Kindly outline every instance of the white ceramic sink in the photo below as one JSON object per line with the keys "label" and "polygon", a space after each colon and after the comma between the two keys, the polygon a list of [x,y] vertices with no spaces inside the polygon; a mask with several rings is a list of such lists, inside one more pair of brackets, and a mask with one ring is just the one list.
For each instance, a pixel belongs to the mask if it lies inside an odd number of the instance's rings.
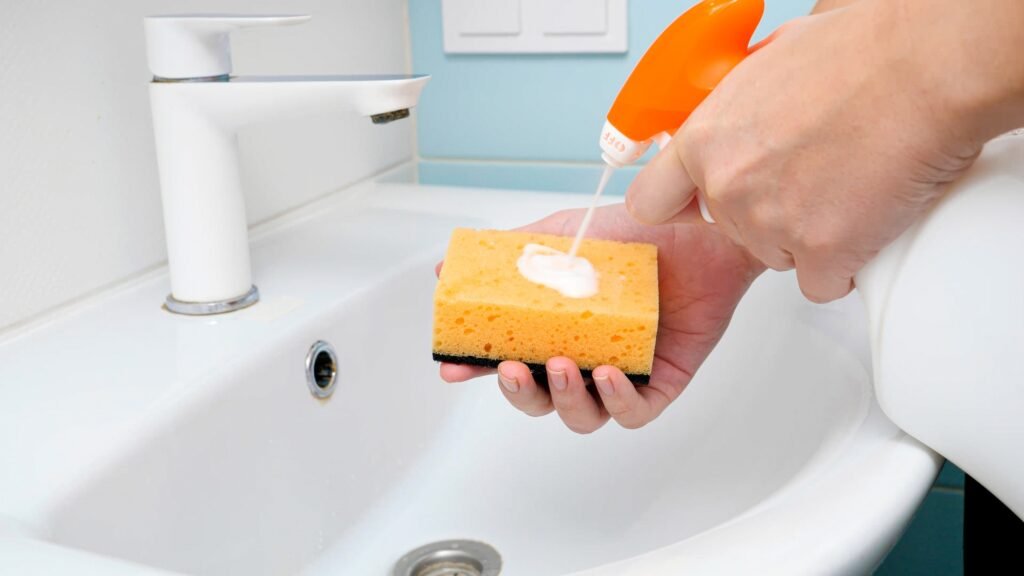
{"label": "white ceramic sink", "polygon": [[[936,456],[888,422],[874,401],[864,312],[857,296],[823,307],[805,302],[789,273],[762,276],[741,305],[729,332],[681,398],[655,423],[633,432],[610,425],[588,437],[567,431],[556,418],[530,419],[507,405],[491,378],[455,385],[442,384],[430,355],[433,270],[453,226],[508,227],[587,200],[585,196],[363,183],[254,233],[254,270],[264,299],[254,308],[219,317],[178,317],[159,309],[168,285],[160,272],[6,340],[0,347],[0,573],[49,574],[385,574],[407,550],[439,539],[466,538],[488,542],[500,552],[507,575],[586,574],[854,574],[870,572],[900,535],[940,466]],[[304,355],[316,339],[335,347],[342,370],[335,394],[325,402],[312,397],[305,382]]]}

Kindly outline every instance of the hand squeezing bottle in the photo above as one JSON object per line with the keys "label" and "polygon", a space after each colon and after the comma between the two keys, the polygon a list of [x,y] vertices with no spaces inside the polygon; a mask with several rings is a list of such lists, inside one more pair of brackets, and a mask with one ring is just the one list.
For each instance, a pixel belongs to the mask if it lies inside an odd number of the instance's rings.
{"label": "hand squeezing bottle", "polygon": [[[692,112],[724,77],[750,53],[749,42],[763,15],[764,0],[703,0],[680,16],[665,29],[641,58],[620,91],[609,112],[600,137],[600,145],[606,166],[592,202],[581,223],[568,253],[541,246],[529,245],[517,263],[522,275],[532,281],[555,289],[567,296],[584,297],[597,293],[597,281],[592,265],[577,254],[601,195],[614,169],[636,162],[655,141],[662,149]],[[701,214],[710,224],[714,222],[701,196],[696,194]],[[692,181],[680,182],[680,188],[694,190]]]}
{"label": "hand squeezing bottle", "polygon": [[[647,151],[653,140],[662,149],[690,114],[728,73],[750,53],[749,43],[764,11],[764,0],[704,0],[683,14],[664,30],[640,60],[621,89],[610,110],[600,136],[601,157],[609,166],[617,168],[634,163]],[[711,216],[699,195],[702,216],[711,223]],[[681,187],[693,189],[693,182]]]}

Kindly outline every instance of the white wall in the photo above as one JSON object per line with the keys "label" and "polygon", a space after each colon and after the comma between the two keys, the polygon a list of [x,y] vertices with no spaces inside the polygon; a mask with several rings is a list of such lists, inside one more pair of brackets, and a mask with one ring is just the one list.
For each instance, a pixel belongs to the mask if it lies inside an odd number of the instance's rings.
{"label": "white wall", "polygon": [[[409,72],[406,0],[4,0],[0,8],[0,332],[60,305],[110,286],[158,265],[166,260],[147,91],[150,74],[146,65],[142,18],[146,14],[201,12],[274,13],[313,13],[313,21],[300,26],[245,31],[233,37],[234,73],[368,73]],[[253,126],[240,135],[249,222],[256,223],[412,157],[412,124],[409,120],[374,127],[368,119],[343,113],[290,124]]]}

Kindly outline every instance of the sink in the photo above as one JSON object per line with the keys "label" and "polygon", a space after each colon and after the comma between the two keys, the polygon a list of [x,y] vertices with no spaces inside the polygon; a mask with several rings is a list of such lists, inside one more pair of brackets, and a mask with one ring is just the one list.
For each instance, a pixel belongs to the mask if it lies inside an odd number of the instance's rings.
{"label": "sink", "polygon": [[[462,538],[485,542],[500,552],[504,574],[869,574],[896,541],[937,474],[940,458],[894,426],[880,411],[873,394],[865,310],[857,294],[826,306],[804,302],[792,274],[766,273],[741,303],[729,332],[681,397],[655,423],[634,432],[610,425],[589,436],[574,435],[554,417],[530,419],[506,404],[491,377],[457,385],[442,383],[430,355],[433,271],[453,226],[510,227],[589,200],[578,195],[363,182],[253,231],[252,254],[264,299],[252,308],[222,316],[184,318],[156,307],[168,289],[164,269],[0,341],[0,573],[94,574],[387,574],[408,550],[439,540]],[[334,393],[324,400],[310,394],[303,365],[310,346],[321,339],[335,348],[339,372]]]}

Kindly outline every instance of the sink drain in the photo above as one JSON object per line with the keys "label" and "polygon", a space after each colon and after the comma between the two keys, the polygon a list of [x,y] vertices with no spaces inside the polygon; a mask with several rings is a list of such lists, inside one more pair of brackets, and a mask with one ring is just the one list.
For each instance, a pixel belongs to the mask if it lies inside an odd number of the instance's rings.
{"label": "sink drain", "polygon": [[404,555],[395,565],[393,576],[497,576],[501,569],[501,557],[494,548],[482,542],[467,540],[445,540],[422,546]]}

